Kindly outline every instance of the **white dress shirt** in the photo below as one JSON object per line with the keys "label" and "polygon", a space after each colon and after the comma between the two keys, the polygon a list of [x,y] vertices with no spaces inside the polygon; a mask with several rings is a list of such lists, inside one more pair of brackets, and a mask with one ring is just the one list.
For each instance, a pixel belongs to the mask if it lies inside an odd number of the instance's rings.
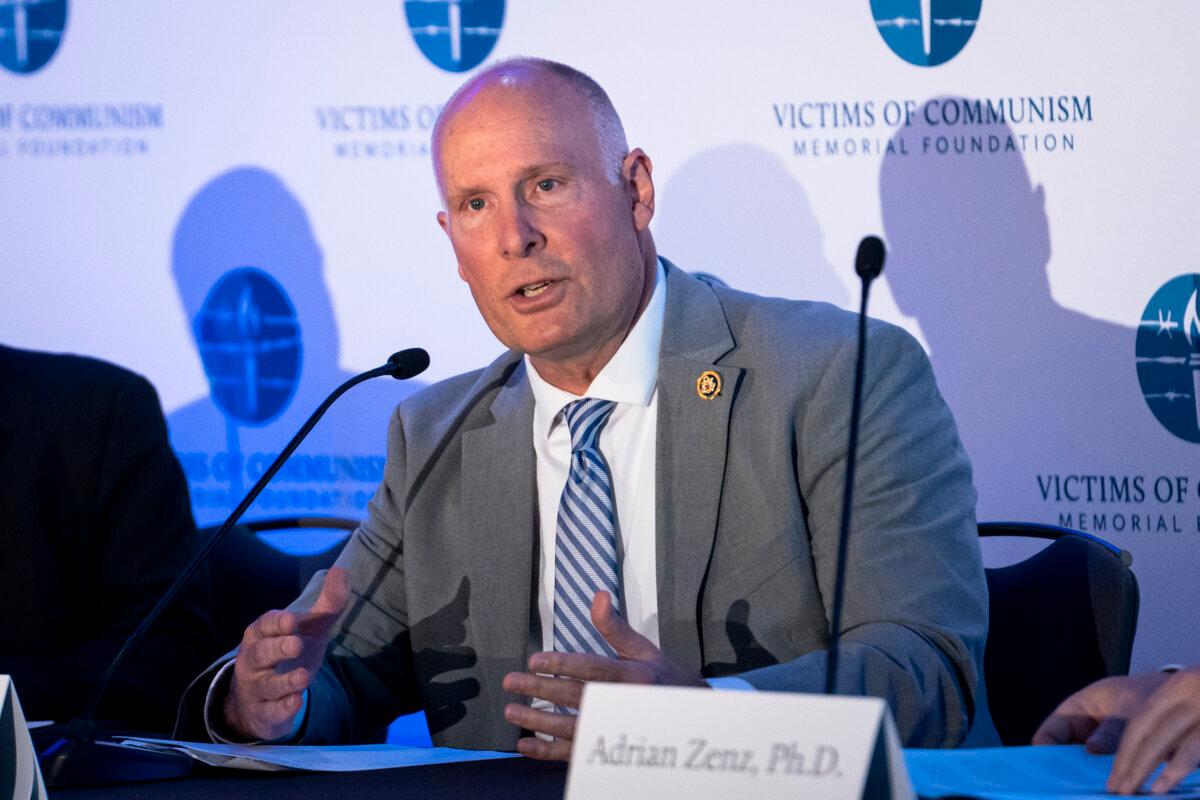
{"label": "white dress shirt", "polygon": [[[618,557],[625,618],[633,629],[659,646],[656,559],[656,461],[659,351],[666,311],[666,269],[660,258],[652,298],[622,345],[593,381],[583,397],[611,400],[617,404],[600,436],[599,447],[611,469],[617,521]],[[564,406],[582,398],[548,384],[525,356],[525,360],[535,404],[533,430],[539,510],[540,547],[538,604],[543,650],[553,651],[553,608],[558,508],[569,471],[571,436],[562,413]],[[706,680],[714,689],[753,690],[743,678],[728,676]],[[530,706],[548,711],[553,704],[535,697]]]}
{"label": "white dress shirt", "polygon": [[[659,352],[666,311],[666,268],[660,258],[652,298],[622,345],[589,386],[584,396],[617,402],[598,444],[612,472],[624,617],[633,629],[659,646],[656,559],[656,502],[657,382]],[[545,382],[526,356],[525,360],[535,404],[533,438],[536,460],[540,542],[538,608],[544,651],[553,651],[553,608],[558,507],[569,470],[571,437],[561,410],[568,404],[581,398]],[[713,689],[753,690],[743,678],[728,676],[706,680]],[[552,703],[536,698],[530,703],[534,708],[549,709]]]}
{"label": "white dress shirt", "polygon": [[[597,375],[583,396],[616,402],[598,444],[611,469],[616,513],[617,553],[625,618],[632,628],[655,643],[659,644],[656,567],[655,502],[658,358],[666,307],[666,273],[661,260],[655,273],[655,287],[646,308],[616,353]],[[582,398],[545,382],[526,355],[525,361],[534,398],[533,443],[535,449],[540,541],[538,608],[544,651],[553,650],[555,560],[558,510],[571,463],[571,434],[561,411],[570,403]]]}

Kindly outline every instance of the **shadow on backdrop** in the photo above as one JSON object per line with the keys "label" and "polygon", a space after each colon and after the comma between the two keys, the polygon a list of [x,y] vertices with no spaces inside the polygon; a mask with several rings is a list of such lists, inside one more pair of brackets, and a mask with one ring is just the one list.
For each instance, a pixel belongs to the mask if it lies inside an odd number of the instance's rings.
{"label": "shadow on backdrop", "polygon": [[[324,276],[323,258],[302,205],[275,175],[259,168],[241,167],[216,176],[191,199],[180,218],[173,241],[172,270],[210,387],[210,394],[177,410],[167,418],[172,440],[187,476],[198,526],[220,522],[329,392],[354,374],[340,367],[338,329]],[[247,513],[246,518],[298,515],[333,515],[360,519],[383,474],[388,421],[397,402],[424,384],[380,378],[354,388],[335,404]],[[272,545],[294,554],[320,552],[346,533],[314,530],[269,540]],[[398,719],[389,732],[389,741],[428,746],[429,736],[422,713]],[[395,350],[415,345],[400,329],[380,332],[378,364]]]}
{"label": "shadow on backdrop", "polygon": [[[175,411],[168,419],[173,444],[187,474],[198,526],[220,522],[328,392],[353,374],[339,366],[339,335],[323,270],[323,259],[303,207],[276,176],[259,168],[243,167],[223,173],[201,188],[184,209],[173,238],[172,270],[210,387],[210,394]],[[334,406],[245,516],[249,518],[287,515],[335,515],[361,519],[383,473],[388,419],[397,402],[421,384],[378,379],[353,389]],[[293,552],[326,548],[330,540],[317,531],[308,542],[297,535],[273,544]],[[401,345],[403,331],[380,332],[378,364]]]}
{"label": "shadow on backdrop", "polygon": [[[952,128],[928,126],[922,109],[894,138],[907,137],[909,154],[890,154],[884,157],[880,179],[882,216],[890,251],[885,275],[900,311],[917,319],[930,349],[940,388],[953,411],[974,467],[981,520],[1013,516],[1014,498],[1042,502],[1038,476],[1078,472],[1121,452],[1120,434],[1146,414],[1133,365],[1134,330],[1062,307],[1052,298],[1047,270],[1052,251],[1043,186],[1033,186],[1020,150],[1003,147],[1014,134],[1005,123]],[[948,153],[922,152],[921,144],[925,137],[948,137]],[[972,138],[978,138],[983,152],[972,152]],[[1055,503],[1055,487],[1050,485],[1048,503]],[[989,153],[994,140],[1001,146]],[[957,143],[967,152],[954,152]]]}
{"label": "shadow on backdrop", "polygon": [[759,146],[734,143],[698,153],[680,166],[663,187],[654,229],[661,253],[685,270],[706,272],[718,277],[733,288],[763,295],[830,302],[845,308],[850,294],[822,253],[823,236],[803,188],[778,157]]}

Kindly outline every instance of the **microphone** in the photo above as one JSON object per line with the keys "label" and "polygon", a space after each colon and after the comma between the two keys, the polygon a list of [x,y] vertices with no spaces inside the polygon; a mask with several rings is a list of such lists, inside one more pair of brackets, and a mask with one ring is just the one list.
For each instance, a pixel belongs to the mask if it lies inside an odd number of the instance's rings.
{"label": "microphone", "polygon": [[[391,371],[380,374],[389,374],[397,380],[405,380],[420,374],[430,365],[430,359],[428,353],[423,348],[410,348],[394,353],[388,358],[386,366],[392,366]],[[339,388],[338,392],[342,392],[350,387]],[[351,380],[357,382],[357,378]]]}
{"label": "microphone", "polygon": [[848,442],[833,603],[831,614],[824,691],[828,695],[837,694],[835,690],[839,651],[841,621],[844,599],[846,566],[852,506],[866,351],[867,304],[870,284],[881,273],[886,255],[884,243],[877,236],[866,236],[859,244],[855,260],[855,270],[862,282],[861,301],[858,319],[858,342]]}
{"label": "microphone", "polygon": [[410,348],[392,354],[385,364],[352,377],[335,389],[317,408],[223,523],[186,565],[150,611],[125,641],[109,665],[84,713],[70,723],[65,737],[55,742],[40,754],[40,762],[47,785],[53,787],[114,784],[179,777],[190,773],[192,760],[185,756],[134,750],[97,740],[97,724],[94,718],[101,700],[110,682],[127,655],[164,611],[241,517],[333,403],[354,386],[376,377],[387,376],[402,380],[417,376],[430,364],[429,354],[422,348]]}
{"label": "microphone", "polygon": [[856,253],[855,264],[855,270],[859,277],[864,280],[864,301],[867,287],[869,283],[880,275],[884,264],[886,253],[884,243],[876,236],[870,235],[861,240]]}

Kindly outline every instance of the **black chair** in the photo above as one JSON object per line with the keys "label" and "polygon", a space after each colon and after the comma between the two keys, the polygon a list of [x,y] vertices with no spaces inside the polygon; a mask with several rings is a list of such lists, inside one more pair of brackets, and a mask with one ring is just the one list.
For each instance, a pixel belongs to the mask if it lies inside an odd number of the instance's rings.
{"label": "black chair", "polygon": [[980,537],[1004,536],[1047,539],[1052,542],[1034,555],[1014,565],[985,569],[990,599],[990,628],[986,645],[984,670],[991,716],[1004,745],[1027,745],[1039,724],[1066,697],[1097,679],[1128,673],[1137,620],[1139,595],[1129,553],[1097,537],[1070,529],[1026,523],[994,522],[979,524]]}
{"label": "black chair", "polygon": [[[342,542],[314,554],[292,555],[280,551],[261,540],[257,534],[261,532],[299,529],[354,530],[359,525],[355,520],[333,517],[287,517],[247,521],[235,526],[213,552],[208,565],[211,589],[210,616],[214,633],[214,658],[228,651],[238,644],[247,625],[267,610],[285,607],[298,596],[314,573],[333,564],[342,548]],[[219,525],[200,530],[201,537],[214,535]]]}

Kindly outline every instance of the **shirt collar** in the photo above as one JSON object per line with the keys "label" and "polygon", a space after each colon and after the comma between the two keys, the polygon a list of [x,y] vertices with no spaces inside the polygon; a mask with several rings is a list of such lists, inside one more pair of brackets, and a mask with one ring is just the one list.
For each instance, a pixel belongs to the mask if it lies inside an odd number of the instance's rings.
{"label": "shirt collar", "polygon": [[[657,382],[658,358],[666,310],[666,270],[660,257],[655,274],[655,286],[647,306],[618,350],[595,378],[583,396],[633,405],[649,406]],[[548,383],[539,374],[526,354],[524,358],[535,403],[534,418],[535,430],[548,437],[562,410],[567,404],[581,398]]]}

